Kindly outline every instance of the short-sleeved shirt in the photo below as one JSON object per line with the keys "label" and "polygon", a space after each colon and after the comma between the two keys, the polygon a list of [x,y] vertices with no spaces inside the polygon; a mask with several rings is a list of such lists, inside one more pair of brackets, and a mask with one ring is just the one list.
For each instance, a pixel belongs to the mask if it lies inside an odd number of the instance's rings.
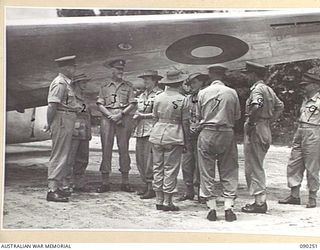
{"label": "short-sleeved shirt", "polygon": [[250,116],[251,112],[251,107],[255,104],[259,105],[259,111],[257,114],[256,118],[259,119],[270,119],[274,117],[275,113],[276,112],[280,112],[283,110],[284,106],[283,102],[279,99],[273,90],[273,89],[268,86],[261,80],[261,81],[256,82],[250,89],[251,92],[249,97],[246,102],[246,116]]}
{"label": "short-sleeved shirt", "polygon": [[49,88],[48,99],[48,103],[58,103],[57,109],[59,110],[72,111],[79,112],[82,108],[82,104],[78,102],[75,93],[74,89],[71,85],[71,80],[64,75],[60,73],[52,82]]}
{"label": "short-sleeved shirt", "polygon": [[311,98],[305,98],[300,109],[300,115],[299,122],[307,123],[309,124],[316,125],[320,125],[320,93],[318,92]]}
{"label": "short-sleeved shirt", "polygon": [[182,123],[187,122],[189,118],[188,113],[188,108],[185,96],[176,91],[169,88],[155,97],[153,111],[154,116],[157,121],[153,127],[151,131],[149,141],[152,143],[162,145],[184,145],[184,129]]}
{"label": "short-sleeved shirt", "polygon": [[81,93],[76,93],[76,97],[78,102],[82,104],[82,108],[81,112],[78,112],[73,133],[72,139],[81,140],[91,140],[92,136],[91,131],[91,112],[89,107],[85,99]]}
{"label": "short-sleeved shirt", "polygon": [[[149,94],[146,89],[138,98],[137,101],[137,111],[141,113],[147,114],[148,113],[152,113],[154,102],[155,97],[162,92],[163,92],[163,90],[157,87],[153,88]],[[140,119],[137,124],[134,134],[135,137],[144,137],[149,136],[152,128],[155,123],[155,119]]]}
{"label": "short-sleeved shirt", "polygon": [[240,111],[240,106],[238,96],[235,90],[224,85],[224,83],[218,80],[217,80],[213,82],[212,81],[211,85],[202,90],[199,91],[198,96],[197,111],[197,115],[200,120],[200,124],[205,126],[207,125],[224,127],[228,129],[233,128],[236,120],[240,119],[241,114]]}
{"label": "short-sleeved shirt", "polygon": [[97,104],[102,104],[104,107],[109,108],[115,109],[116,108],[123,108],[127,107],[130,103],[135,103],[135,98],[133,90],[133,87],[131,83],[127,81],[123,81],[119,83],[116,83],[112,81],[106,83],[101,86],[97,102]]}

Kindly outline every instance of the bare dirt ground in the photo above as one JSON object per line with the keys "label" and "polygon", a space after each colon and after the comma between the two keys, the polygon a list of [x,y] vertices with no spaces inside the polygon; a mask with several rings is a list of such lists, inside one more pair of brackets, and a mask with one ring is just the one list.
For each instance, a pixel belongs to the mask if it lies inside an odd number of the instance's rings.
{"label": "bare dirt ground", "polygon": [[[252,200],[247,191],[244,176],[243,146],[238,144],[239,154],[240,174],[238,198],[235,204],[235,211],[238,217],[237,221],[231,223],[224,220],[223,203],[218,208],[218,221],[212,223],[206,219],[207,211],[206,205],[202,205],[195,201],[176,202],[182,211],[174,212],[164,212],[155,210],[155,200],[142,200],[134,193],[129,194],[119,191],[119,185],[121,178],[118,168],[118,154],[114,151],[112,182],[112,191],[104,194],[98,194],[93,191],[89,193],[73,194],[69,203],[55,203],[46,201],[46,186],[47,164],[49,158],[51,141],[11,145],[6,146],[4,201],[3,214],[3,229],[71,229],[114,230],[151,230],[160,231],[164,230],[187,231],[225,232],[263,234],[314,236],[320,236],[320,208],[306,209],[305,204],[307,200],[306,183],[302,186],[302,206],[282,205],[277,204],[278,199],[287,196],[289,192],[286,185],[286,165],[291,148],[272,146],[268,152],[265,164],[268,186],[268,205],[270,209],[267,214],[247,214],[241,213],[241,207]],[[100,176],[98,171],[101,158],[99,138],[94,137],[91,143],[90,160],[87,172],[87,181],[92,190],[99,184]],[[130,146],[132,165],[130,176],[132,185],[138,190],[142,185],[136,166],[134,153],[135,141],[132,138]],[[182,194],[184,188],[180,172],[179,177],[179,190]]]}

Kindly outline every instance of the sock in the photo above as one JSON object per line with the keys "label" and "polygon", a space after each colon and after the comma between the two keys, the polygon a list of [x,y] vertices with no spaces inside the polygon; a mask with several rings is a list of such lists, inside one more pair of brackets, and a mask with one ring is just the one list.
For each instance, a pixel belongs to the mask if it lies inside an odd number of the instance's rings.
{"label": "sock", "polygon": [[127,173],[122,173],[122,184],[128,184],[129,182],[129,174]]}
{"label": "sock", "polygon": [[104,185],[108,185],[109,183],[109,173],[102,173],[101,177],[102,181],[103,186]]}
{"label": "sock", "polygon": [[234,199],[232,198],[225,198],[224,206],[224,210],[232,209],[234,205]]}
{"label": "sock", "polygon": [[206,203],[210,210],[216,210],[216,198],[213,198],[209,199]]}
{"label": "sock", "polygon": [[260,194],[259,194],[255,196],[255,202],[257,205],[261,205],[265,203],[266,201],[266,194],[264,193]]}
{"label": "sock", "polygon": [[164,199],[164,193],[161,191],[157,191],[155,192],[156,194],[156,204],[159,205],[163,205]]}
{"label": "sock", "polygon": [[295,198],[299,198],[300,196],[300,186],[294,186],[296,187],[291,187],[291,196]]}

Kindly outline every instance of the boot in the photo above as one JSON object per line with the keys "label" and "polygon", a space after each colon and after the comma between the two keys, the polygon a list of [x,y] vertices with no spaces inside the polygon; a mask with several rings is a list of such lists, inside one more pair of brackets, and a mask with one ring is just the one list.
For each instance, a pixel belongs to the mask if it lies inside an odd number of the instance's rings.
{"label": "boot", "polygon": [[173,194],[171,193],[164,193],[164,204],[162,208],[163,211],[178,211],[180,210],[179,207],[175,206],[172,201]]}
{"label": "boot", "polygon": [[194,190],[193,185],[187,185],[187,192],[182,196],[177,199],[177,201],[193,200],[194,198]]}
{"label": "boot", "polygon": [[157,191],[155,192],[156,196],[156,209],[159,210],[163,210],[164,195],[162,191]]}
{"label": "boot", "polygon": [[148,186],[146,185],[145,185],[142,190],[138,191],[137,194],[137,195],[141,196],[139,195],[144,195],[147,191],[148,190]]}
{"label": "boot", "polygon": [[139,198],[144,199],[150,199],[155,197],[156,196],[155,192],[152,188],[152,183],[148,183],[147,186],[147,192]]}

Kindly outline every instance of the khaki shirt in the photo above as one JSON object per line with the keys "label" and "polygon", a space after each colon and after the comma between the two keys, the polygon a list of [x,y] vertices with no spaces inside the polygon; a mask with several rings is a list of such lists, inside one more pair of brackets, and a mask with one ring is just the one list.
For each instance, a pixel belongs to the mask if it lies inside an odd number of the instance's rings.
{"label": "khaki shirt", "polygon": [[300,115],[299,122],[307,123],[309,124],[316,125],[320,125],[320,93],[318,92],[311,98],[305,98],[300,109]]}
{"label": "khaki shirt", "polygon": [[172,90],[169,88],[155,97],[154,104],[153,113],[157,121],[151,131],[149,141],[155,144],[166,145],[170,144],[175,145],[184,145],[184,133],[182,123],[189,120],[188,113],[188,108],[185,96],[176,91]]}
{"label": "khaki shirt", "polygon": [[259,119],[270,119],[274,117],[276,111],[277,113],[282,112],[284,108],[284,104],[283,103],[277,96],[273,90],[273,89],[268,86],[261,80],[261,81],[256,82],[250,89],[251,92],[249,97],[246,102],[246,116],[250,116],[251,112],[251,107],[254,103],[259,105],[259,111],[257,114],[256,118]]}
{"label": "khaki shirt", "polygon": [[48,97],[48,103],[58,103],[57,109],[59,110],[72,111],[79,112],[82,108],[82,104],[78,102],[75,93],[74,89],[71,85],[71,80],[62,74],[60,73],[52,82],[49,88]]}
{"label": "khaki shirt", "polygon": [[79,103],[81,103],[82,107],[82,108],[81,112],[78,112],[74,128],[72,139],[79,140],[91,140],[92,137],[91,132],[91,113],[90,109],[83,96],[81,93],[76,93],[76,97]]}
{"label": "khaki shirt", "polygon": [[131,83],[126,81],[122,81],[121,83],[116,83],[111,81],[106,83],[101,86],[97,102],[97,104],[101,104],[107,108],[115,109],[118,108],[124,108],[128,106],[130,104],[135,102],[135,101],[132,84]]}
{"label": "khaki shirt", "polygon": [[240,106],[238,96],[235,90],[224,85],[224,83],[218,80],[216,80],[209,86],[204,89],[199,91],[198,95],[197,112],[197,116],[199,117],[201,125],[208,125],[221,126],[227,128],[233,128],[236,120],[240,119],[241,115],[240,110]]}
{"label": "khaki shirt", "polygon": [[[164,91],[156,86],[149,94],[146,90],[138,97],[137,104],[137,111],[141,113],[147,114],[148,113],[152,113],[154,102],[155,97],[162,92]],[[149,136],[152,128],[155,123],[155,119],[140,119],[137,124],[137,126],[134,132],[134,136],[137,137],[144,137]]]}

